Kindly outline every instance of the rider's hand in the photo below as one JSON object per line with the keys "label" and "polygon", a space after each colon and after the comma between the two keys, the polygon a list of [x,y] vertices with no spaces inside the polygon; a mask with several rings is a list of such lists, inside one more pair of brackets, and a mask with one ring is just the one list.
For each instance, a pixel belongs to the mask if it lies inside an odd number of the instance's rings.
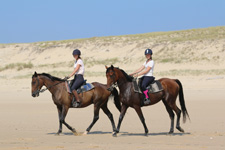
{"label": "rider's hand", "polygon": [[63,80],[68,80],[70,78],[67,76],[65,76]]}
{"label": "rider's hand", "polygon": [[133,77],[138,77],[138,74],[134,74]]}

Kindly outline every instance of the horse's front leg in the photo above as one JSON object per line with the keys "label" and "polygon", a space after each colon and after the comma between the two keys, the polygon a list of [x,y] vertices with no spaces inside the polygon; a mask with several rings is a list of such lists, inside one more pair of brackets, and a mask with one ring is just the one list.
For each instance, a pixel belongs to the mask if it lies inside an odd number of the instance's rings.
{"label": "horse's front leg", "polygon": [[148,133],[148,129],[145,123],[145,120],[140,106],[139,105],[135,105],[134,108],[138,115],[144,127],[145,131],[145,134],[147,137]]}
{"label": "horse's front leg", "polygon": [[70,130],[76,135],[77,135],[77,133],[75,129],[76,128],[73,128],[68,124],[65,122],[65,120],[69,107],[70,106],[65,106],[65,104],[62,108],[62,113],[60,121],[62,123]]}
{"label": "horse's front leg", "polygon": [[122,104],[121,109],[121,111],[118,123],[117,127],[117,131],[113,133],[113,136],[117,136],[117,132],[118,134],[120,129],[121,124],[126,112],[128,107],[126,105]]}
{"label": "horse's front leg", "polygon": [[65,106],[57,106],[58,110],[59,120],[59,129],[57,133],[59,135],[61,132],[62,134],[62,124],[63,124],[76,135],[77,135],[77,133],[75,129],[70,126],[70,125],[65,122],[65,118],[67,114],[69,107]]}
{"label": "horse's front leg", "polygon": [[58,135],[61,133],[62,133],[62,122],[59,120],[61,120],[62,112],[62,107],[61,106],[57,106],[58,113],[59,121],[59,129],[57,133],[55,134]]}

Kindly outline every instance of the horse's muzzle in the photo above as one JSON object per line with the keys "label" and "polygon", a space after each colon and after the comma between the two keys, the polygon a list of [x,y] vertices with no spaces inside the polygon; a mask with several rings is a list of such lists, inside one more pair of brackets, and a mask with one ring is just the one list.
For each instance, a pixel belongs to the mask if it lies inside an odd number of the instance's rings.
{"label": "horse's muzzle", "polygon": [[118,85],[115,83],[113,84],[108,88],[106,89],[109,91],[113,91],[113,89]]}
{"label": "horse's muzzle", "polygon": [[113,92],[113,88],[115,87],[111,86],[108,88],[106,89],[111,92],[112,90]]}
{"label": "horse's muzzle", "polygon": [[38,97],[39,96],[39,92],[36,91],[32,93],[32,97]]}

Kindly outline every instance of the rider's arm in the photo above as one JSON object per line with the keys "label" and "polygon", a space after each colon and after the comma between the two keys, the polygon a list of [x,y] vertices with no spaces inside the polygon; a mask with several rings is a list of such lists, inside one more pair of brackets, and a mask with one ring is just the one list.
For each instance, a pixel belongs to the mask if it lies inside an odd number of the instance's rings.
{"label": "rider's arm", "polygon": [[145,67],[142,65],[140,68],[131,74],[130,73],[131,76],[138,73],[142,71]]}
{"label": "rider's arm", "polygon": [[74,70],[68,77],[70,77],[74,76],[74,75],[79,69],[81,65],[79,64],[77,64],[76,68]]}
{"label": "rider's arm", "polygon": [[151,68],[152,67],[147,67],[144,71],[137,75],[139,76],[143,75],[149,72]]}

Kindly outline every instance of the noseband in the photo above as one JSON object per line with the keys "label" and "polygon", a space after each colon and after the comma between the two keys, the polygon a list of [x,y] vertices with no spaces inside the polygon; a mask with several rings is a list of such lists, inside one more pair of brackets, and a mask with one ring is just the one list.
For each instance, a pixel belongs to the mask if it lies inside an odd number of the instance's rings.
{"label": "noseband", "polygon": [[118,86],[117,82],[115,82],[115,71],[113,69],[113,74],[111,75],[110,76],[111,79],[113,79],[113,83],[107,90],[109,91],[113,91],[114,88]]}
{"label": "noseband", "polygon": [[40,83],[38,78],[37,76],[37,81],[38,83],[36,87],[37,91],[36,89],[33,93],[35,95],[39,95],[39,94],[41,90],[39,88]]}
{"label": "noseband", "polygon": [[59,82],[50,86],[43,89],[37,89],[39,88],[40,82],[38,76],[37,79],[37,83],[38,81],[37,87],[36,85],[37,90],[32,93],[36,95],[36,94],[40,95],[38,94],[41,93],[47,90],[52,87],[61,83],[65,81],[63,81]]}

